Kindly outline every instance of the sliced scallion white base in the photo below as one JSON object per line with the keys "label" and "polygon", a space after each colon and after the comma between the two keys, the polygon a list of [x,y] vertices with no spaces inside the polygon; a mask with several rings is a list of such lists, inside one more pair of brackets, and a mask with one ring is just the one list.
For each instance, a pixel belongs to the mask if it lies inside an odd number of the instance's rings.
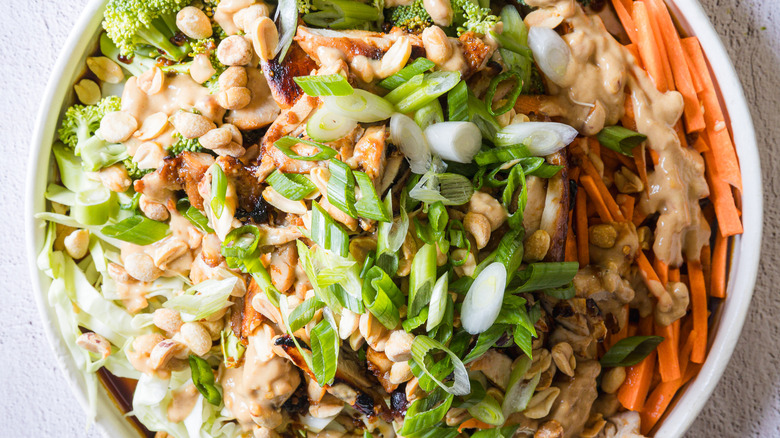
{"label": "sliced scallion white base", "polygon": [[475,155],[479,152],[482,144],[482,138],[481,133],[477,125],[471,122],[459,121],[452,121],[450,122],[436,123],[427,127],[424,132],[425,136],[432,151],[443,159],[463,163],[470,163]]}
{"label": "sliced scallion white base", "polygon": [[390,120],[390,136],[392,143],[399,147],[401,151],[409,161],[412,172],[419,174],[423,174],[430,170],[432,159],[430,149],[422,130],[413,119],[400,113],[394,113]]}
{"label": "sliced scallion white base", "polygon": [[320,108],[309,118],[306,128],[308,136],[315,141],[326,142],[334,141],[343,137],[350,133],[357,125],[357,121],[327,109],[328,108]]}
{"label": "sliced scallion white base", "polygon": [[461,311],[461,320],[462,326],[469,334],[476,335],[482,333],[493,325],[501,309],[506,285],[507,273],[503,264],[495,262],[487,266],[477,277],[472,284],[464,300]]}
{"label": "sliced scallion white base", "polygon": [[364,90],[356,89],[353,94],[346,96],[330,96],[324,97],[325,107],[332,112],[358,121],[364,123],[378,122],[390,118],[394,111],[392,104],[381,97]]}
{"label": "sliced scallion white base", "polygon": [[526,122],[512,124],[505,127],[496,133],[496,140],[495,142],[497,146],[508,146],[522,144],[526,146],[532,155],[537,156],[546,156],[555,153],[569,144],[575,139],[578,134],[577,130],[570,126],[562,123],[552,122]]}
{"label": "sliced scallion white base", "polygon": [[433,288],[429,310],[428,318],[426,327],[426,331],[431,331],[441,323],[447,306],[448,280],[448,273],[445,272],[436,282]]}

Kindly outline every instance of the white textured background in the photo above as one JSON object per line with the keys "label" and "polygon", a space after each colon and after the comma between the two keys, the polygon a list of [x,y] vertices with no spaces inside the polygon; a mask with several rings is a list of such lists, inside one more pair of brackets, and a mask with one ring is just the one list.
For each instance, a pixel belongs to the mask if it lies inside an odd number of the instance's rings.
{"label": "white textured background", "polygon": [[[1,0],[0,21],[0,224],[0,390],[0,437],[97,437],[97,433],[85,431],[85,419],[54,361],[45,336],[39,325],[28,274],[22,210],[28,148],[34,121],[50,69],[86,0]],[[780,135],[780,14],[776,0],[701,0],[728,49],[744,87],[757,130],[765,184],[765,226],[762,265],[750,314],[738,346],[722,381],[689,433],[688,437],[780,437],[780,300],[776,297],[780,280],[780,180],[775,174],[780,171],[779,147]]]}

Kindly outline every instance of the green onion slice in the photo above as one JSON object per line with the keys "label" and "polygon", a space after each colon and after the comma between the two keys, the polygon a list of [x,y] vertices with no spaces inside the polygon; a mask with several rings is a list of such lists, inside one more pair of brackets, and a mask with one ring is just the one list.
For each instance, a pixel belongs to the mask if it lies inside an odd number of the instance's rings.
{"label": "green onion slice", "polygon": [[135,244],[143,246],[156,242],[166,236],[169,228],[166,223],[156,221],[140,216],[132,216],[114,224],[104,226],[101,231],[104,235]]}
{"label": "green onion slice", "polygon": [[212,171],[211,192],[212,197],[210,206],[216,218],[220,218],[225,207],[228,181],[227,177],[221,167],[216,162],[211,167]]}
{"label": "green onion slice", "polygon": [[207,401],[213,405],[218,406],[222,403],[222,396],[215,382],[213,370],[206,360],[191,354],[189,357],[189,361],[193,382],[198,391],[202,394]]}
{"label": "green onion slice", "polygon": [[436,123],[440,123],[444,121],[444,116],[442,107],[438,100],[434,100],[429,103],[418,110],[414,114],[414,120],[423,130],[429,126]]}
{"label": "green onion slice", "polygon": [[511,146],[491,148],[492,149],[484,149],[477,154],[474,158],[474,161],[481,166],[497,163],[506,163],[516,159],[524,158],[531,156],[530,152],[526,146],[521,144]]}
{"label": "green onion slice", "polygon": [[233,368],[237,367],[247,347],[245,347],[232,329],[229,328],[222,331],[220,335],[220,341],[223,357],[223,362],[227,368]]}
{"label": "green onion slice", "polygon": [[[430,378],[442,389],[450,394],[458,396],[470,394],[470,384],[467,371],[463,363],[455,354],[442,344],[426,336],[419,335],[414,338],[411,349],[412,357],[426,375]],[[429,369],[432,358],[432,352],[440,351],[447,355],[454,367],[453,374],[454,379],[452,384],[448,385],[434,376]]]}
{"label": "green onion slice", "polygon": [[368,272],[364,280],[362,293],[365,306],[386,328],[393,330],[398,326],[400,319],[399,307],[404,304],[405,298],[398,287],[394,284],[391,278],[379,266],[373,266]]}
{"label": "green onion slice", "polygon": [[[512,228],[518,228],[522,226],[523,215],[527,202],[528,190],[526,182],[525,173],[523,167],[515,165],[511,170],[506,185],[502,194],[502,204],[506,209],[509,214],[507,221]],[[520,190],[516,200],[515,195],[519,186]]]}
{"label": "green onion slice", "polygon": [[324,109],[341,116],[364,123],[371,123],[381,121],[390,118],[394,111],[393,105],[388,100],[367,91],[358,89],[352,94],[348,96],[337,96],[324,98]]}
{"label": "green onion slice", "polygon": [[475,418],[485,423],[495,426],[500,426],[505,422],[505,418],[502,412],[500,404],[495,398],[488,394],[487,394],[484,399],[472,407],[468,408],[468,412]]}
{"label": "green onion slice", "polygon": [[448,295],[448,291],[449,277],[446,271],[436,282],[433,288],[426,327],[426,331],[431,331],[442,323],[443,318],[449,302],[451,302]]}
{"label": "green onion slice", "polygon": [[[502,73],[491,80],[487,90],[485,100],[487,109],[490,114],[494,116],[499,116],[511,110],[514,106],[523,88],[523,82],[519,72],[511,70]],[[497,109],[493,109],[493,101],[497,86],[507,80],[513,80],[513,87],[507,94],[505,98],[506,102]]]}
{"label": "green onion slice", "polygon": [[507,328],[503,325],[495,325],[483,332],[477,337],[477,341],[475,345],[465,358],[463,360],[464,363],[469,363],[472,361],[477,359],[486,353],[489,349],[493,347],[498,340],[503,336]]}
{"label": "green onion slice", "polygon": [[428,203],[433,203],[440,201],[445,205],[462,205],[469,201],[474,191],[471,181],[463,175],[448,173],[437,173],[430,171],[425,173],[419,181],[409,192],[409,197]]}
{"label": "green onion slice", "polygon": [[402,113],[407,113],[416,111],[450,90],[460,81],[460,72],[450,72],[440,71],[427,74],[424,80],[423,86],[416,89],[397,103],[395,108]]}
{"label": "green onion slice", "polygon": [[291,173],[283,173],[277,169],[266,178],[266,182],[276,191],[286,198],[294,201],[298,201],[303,199],[315,191],[316,187],[312,181],[304,175]]}
{"label": "green onion slice", "polygon": [[177,200],[177,211],[189,221],[193,225],[197,228],[206,233],[213,233],[214,231],[208,225],[208,218],[199,210],[191,205],[187,197]]}
{"label": "green onion slice", "polygon": [[354,173],[348,165],[338,160],[332,159],[329,163],[329,168],[331,175],[328,184],[327,191],[328,201],[333,205],[353,218],[357,218],[356,202],[355,197],[355,178]]}
{"label": "green onion slice", "polygon": [[425,58],[421,57],[416,59],[398,72],[386,78],[379,82],[379,86],[389,90],[392,90],[405,83],[415,76],[426,72],[435,67],[435,63]]}
{"label": "green onion slice", "polygon": [[466,82],[461,80],[453,89],[449,91],[447,96],[448,112],[448,121],[469,121],[468,96],[468,90]]}
{"label": "green onion slice", "polygon": [[410,276],[407,317],[411,318],[417,316],[423,307],[428,305],[430,300],[436,276],[436,250],[434,246],[430,244],[425,244],[418,250],[413,259]]}
{"label": "green onion slice", "polygon": [[392,218],[377,194],[376,190],[370,177],[365,172],[355,171],[354,176],[360,189],[361,197],[355,204],[355,208],[358,215],[365,218],[372,219],[383,222],[390,222]]}
{"label": "green onion slice", "polygon": [[118,212],[119,206],[116,193],[107,189],[101,185],[95,188],[75,193],[74,205],[71,208],[71,216],[80,223],[86,225],[103,225],[114,215]]}
{"label": "green onion slice", "polygon": [[323,313],[324,317],[311,331],[312,365],[316,379],[320,386],[323,386],[332,384],[336,373],[340,343],[336,327],[335,322],[330,320],[326,315],[330,315],[329,310]]}
{"label": "green onion slice", "polygon": [[325,304],[316,297],[309,298],[299,305],[290,313],[289,318],[290,329],[293,333],[308,324],[314,317],[316,311],[326,306]]}
{"label": "green onion slice", "polygon": [[425,74],[419,74],[412,77],[407,81],[399,85],[386,95],[385,94],[384,99],[394,105],[398,103],[416,90],[423,86],[425,79]]}
{"label": "green onion slice", "polygon": [[383,19],[382,10],[371,5],[349,0],[314,0],[313,4],[315,12],[304,14],[303,19],[307,24],[318,27],[329,27],[333,29],[352,29],[370,22],[378,21]]}
{"label": "green onion slice", "polygon": [[[337,151],[327,146],[317,142],[290,136],[285,136],[274,142],[274,146],[276,147],[289,158],[297,160],[308,161],[318,161],[330,159],[338,154]],[[313,155],[300,155],[293,151],[292,147],[298,144],[303,144],[317,148],[319,152]]]}
{"label": "green onion slice", "polygon": [[353,88],[344,77],[338,74],[330,74],[332,75],[314,76],[301,76],[293,78],[305,93],[310,96],[347,96],[354,92]]}
{"label": "green onion slice", "polygon": [[335,222],[329,214],[317,203],[312,203],[312,207],[311,236],[312,240],[325,249],[333,252],[342,257],[347,257],[349,254],[349,236],[342,226]]}
{"label": "green onion slice", "polygon": [[610,126],[602,129],[596,136],[599,142],[604,146],[614,151],[633,158],[633,149],[638,146],[647,139],[646,135],[642,134],[620,126]]}
{"label": "green onion slice", "polygon": [[328,142],[337,140],[344,137],[354,130],[357,126],[357,121],[328,110],[327,108],[320,108],[313,113],[307,122],[306,129],[307,134],[311,139],[321,142]]}
{"label": "green onion slice", "polygon": [[253,225],[246,225],[233,230],[227,235],[222,245],[221,251],[224,257],[233,257],[241,259],[247,258],[253,255],[261,238],[259,229]]}
{"label": "green onion slice", "polygon": [[561,287],[567,285],[571,282],[578,271],[579,267],[577,262],[548,262],[546,263],[534,263],[530,265],[524,270],[519,272],[518,276],[510,283],[508,288],[513,294],[518,293],[550,289]]}
{"label": "green onion slice", "polygon": [[[437,390],[432,393],[425,398],[414,401],[408,409],[405,416],[402,429],[397,432],[402,436],[411,436],[434,427],[442,420],[451,406],[454,399],[453,394],[448,394],[444,397],[445,392]],[[437,429],[432,429],[438,432],[441,432]],[[433,436],[439,436],[438,433]]]}
{"label": "green onion slice", "polygon": [[665,339],[659,336],[633,336],[619,341],[609,349],[605,355],[600,360],[601,366],[606,367],[633,366],[637,364],[654,351],[659,344]]}

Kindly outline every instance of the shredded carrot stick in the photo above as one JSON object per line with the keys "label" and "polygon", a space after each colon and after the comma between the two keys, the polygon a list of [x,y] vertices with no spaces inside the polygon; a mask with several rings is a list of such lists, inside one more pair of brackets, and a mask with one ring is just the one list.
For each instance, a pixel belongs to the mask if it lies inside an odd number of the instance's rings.
{"label": "shredded carrot stick", "polygon": [[637,127],[635,118],[635,114],[633,105],[633,101],[631,95],[627,95],[624,104],[624,114],[621,119],[621,123],[625,128],[630,129],[636,131]]}
{"label": "shredded carrot stick", "polygon": [[[581,155],[582,160],[581,165],[582,168],[590,177],[599,193],[601,198],[609,212],[610,217],[617,221],[625,221],[623,214],[606,186],[594,165],[583,155]],[[581,182],[585,177],[586,176],[581,176]]]}
{"label": "shredded carrot stick", "polygon": [[693,148],[698,152],[703,154],[705,152],[709,151],[710,149],[706,143],[701,135],[696,139],[696,140],[693,145]]}
{"label": "shredded carrot stick", "polygon": [[676,86],[668,54],[668,47],[663,37],[658,18],[655,15],[650,3],[646,0],[642,1],[645,4],[652,28],[654,37],[657,45],[658,45],[657,50],[660,54],[660,59],[667,85],[667,90],[675,90]]}
{"label": "shredded carrot stick", "polygon": [[622,0],[612,0],[612,3],[617,14],[628,36],[632,43],[636,44],[637,40],[637,30],[635,25],[633,19],[630,14]]}
{"label": "shredded carrot stick", "polygon": [[718,176],[716,152],[711,150],[704,153],[705,165],[705,174],[710,190],[710,195],[715,211],[720,233],[725,236],[730,236],[743,233],[743,227],[733,194],[727,182]]}
{"label": "shredded carrot stick", "polygon": [[623,384],[617,392],[617,398],[623,407],[629,410],[636,411],[641,411],[644,405],[652,380],[656,359],[656,352],[654,351],[638,364],[628,367],[626,371],[627,375]]}
{"label": "shredded carrot stick", "polygon": [[619,205],[622,212],[625,218],[632,218],[634,214],[635,198],[629,194],[617,194],[616,201]]}
{"label": "shredded carrot stick", "polygon": [[588,196],[594,203],[599,216],[603,222],[613,222],[613,217],[593,179],[590,175],[582,175],[580,178],[580,182],[587,192]]}
{"label": "shredded carrot stick", "polygon": [[589,264],[588,220],[587,215],[586,194],[584,190],[577,190],[576,201],[575,207],[576,211],[577,254],[578,259],[581,269]]}
{"label": "shredded carrot stick", "polygon": [[632,43],[625,46],[624,46],[632,55],[634,57],[635,63],[638,67],[643,68],[638,50],[636,44]]}
{"label": "shredded carrot stick", "polygon": [[[641,422],[641,433],[644,435],[649,435],[651,431],[668,407],[679,389],[687,382],[683,376],[672,381],[660,383],[652,392],[648,397],[644,406],[640,414]],[[689,368],[688,363],[688,359],[692,346],[691,338],[682,348],[680,352],[680,368],[682,374],[686,374]]]}
{"label": "shredded carrot stick", "polygon": [[645,145],[641,145],[634,149],[634,159],[636,166],[638,174],[643,183],[646,191],[648,187],[647,165],[645,159]]}
{"label": "shredded carrot stick", "polygon": [[712,256],[712,252],[710,246],[706,244],[702,249],[700,257],[703,272],[705,280],[705,286],[709,294],[711,294]]}
{"label": "shredded carrot stick", "polygon": [[517,113],[524,114],[540,114],[544,113],[543,107],[546,102],[550,100],[550,96],[536,95],[520,95],[515,103],[514,108]]}
{"label": "shredded carrot stick", "polygon": [[656,256],[653,263],[654,268],[661,282],[665,287],[668,282],[669,272],[669,268],[667,264],[662,261]]}
{"label": "shredded carrot stick", "polygon": [[680,270],[676,268],[671,268],[673,269],[669,269],[668,275],[668,279],[669,281],[678,282],[680,281]]}
{"label": "shredded carrot stick", "polygon": [[706,288],[704,282],[704,278],[700,262],[696,261],[687,262],[690,285],[691,306],[693,317],[693,328],[697,335],[694,341],[693,349],[691,355],[691,361],[698,363],[703,363],[706,355],[707,339],[707,321],[708,313]]}
{"label": "shredded carrot stick", "polygon": [[626,167],[633,172],[636,172],[636,164],[631,157],[626,156],[622,154],[616,153],[615,154],[615,155],[618,160],[622,165]]}
{"label": "shredded carrot stick", "polygon": [[659,45],[655,38],[649,14],[646,5],[641,2],[635,2],[633,6],[633,17],[637,32],[637,44],[641,58],[646,70],[651,78],[654,82],[658,90],[664,92],[668,90],[661,54],[659,51]]}
{"label": "shredded carrot stick", "polygon": [[659,287],[663,287],[661,281],[643,251],[638,251],[637,264],[645,284],[651,292],[658,290]]}
{"label": "shredded carrot stick", "polygon": [[678,340],[675,336],[675,323],[679,328],[679,320],[667,326],[661,326],[655,323],[655,334],[664,338],[664,341],[658,346],[659,372],[663,382],[667,382],[681,378],[682,375],[680,370],[678,354]]}
{"label": "shredded carrot stick", "polygon": [[687,132],[698,132],[705,129],[704,117],[698,99],[684,51],[677,31],[667,8],[661,0],[645,0],[654,22],[658,23],[674,78],[675,88],[682,94],[684,101],[684,114]]}
{"label": "shredded carrot stick", "polygon": [[720,177],[741,192],[742,188],[741,174],[735,149],[729,133],[721,107],[699,42],[696,37],[682,39],[683,47],[687,55],[691,71],[698,75],[704,86],[704,91],[698,94],[704,108],[704,116],[709,145],[717,159],[716,166]]}
{"label": "shredded carrot stick", "polygon": [[[619,341],[628,337],[629,328],[630,324],[627,317],[625,324],[621,327],[619,331],[615,333],[610,333],[607,343],[608,349],[615,345]],[[629,306],[627,303],[624,307],[624,312],[628,317],[629,310]]]}
{"label": "shredded carrot stick", "polygon": [[728,242],[727,238],[716,232],[712,256],[711,289],[711,296],[718,298],[726,298],[727,258]]}
{"label": "shredded carrot stick", "polygon": [[494,428],[495,426],[485,423],[475,418],[470,419],[465,421],[459,425],[458,430],[459,433],[466,429],[477,429],[481,430]]}

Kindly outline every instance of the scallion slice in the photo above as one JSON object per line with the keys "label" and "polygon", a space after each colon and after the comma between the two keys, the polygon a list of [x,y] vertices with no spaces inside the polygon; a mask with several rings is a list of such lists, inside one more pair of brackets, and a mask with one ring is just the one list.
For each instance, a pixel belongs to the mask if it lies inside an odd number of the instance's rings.
{"label": "scallion slice", "polygon": [[135,244],[143,246],[156,242],[166,236],[169,228],[168,224],[156,221],[140,216],[132,216],[114,224],[104,226],[101,231],[104,235]]}
{"label": "scallion slice", "polygon": [[316,190],[316,186],[303,174],[283,173],[277,169],[266,178],[266,182],[275,190],[280,194],[286,198],[295,201],[302,200]]}
{"label": "scallion slice", "polygon": [[[337,151],[325,145],[312,141],[290,136],[285,136],[274,142],[274,146],[278,148],[282,152],[289,158],[297,160],[308,161],[318,161],[330,159],[338,154]],[[317,148],[319,152],[313,155],[302,156],[292,150],[292,147],[300,143]]]}
{"label": "scallion slice", "polygon": [[506,163],[510,161],[532,156],[527,147],[521,144],[509,146],[484,149],[475,155],[474,161],[481,166],[498,163]]}
{"label": "scallion slice", "polygon": [[409,80],[399,85],[386,95],[383,98],[394,105],[398,103],[416,90],[424,85],[426,75],[420,74],[410,77]]}
{"label": "scallion slice", "polygon": [[198,209],[191,205],[188,198],[182,198],[177,201],[177,211],[189,221],[193,225],[197,228],[206,233],[212,233],[215,231],[208,226],[208,218]]}
{"label": "scallion slice", "polygon": [[[273,284],[269,273],[262,263],[258,253],[257,257],[249,257],[240,261],[241,267],[243,271],[251,275],[260,288],[266,295],[270,303],[279,308],[280,297],[280,293]],[[230,267],[230,262],[231,258],[228,258],[228,266]]]}
{"label": "scallion slice", "polygon": [[485,268],[476,278],[465,297],[461,310],[461,325],[469,334],[480,334],[492,326],[500,311],[506,287],[507,272],[503,264],[495,262]]}
{"label": "scallion slice", "polygon": [[509,284],[508,289],[512,293],[518,293],[542,290],[560,287],[567,285],[571,282],[578,271],[579,267],[577,262],[548,262],[546,263],[534,263],[530,265],[524,270],[519,272],[518,276]]}
{"label": "scallion slice", "polygon": [[421,57],[416,59],[398,72],[386,78],[379,82],[379,85],[385,89],[392,90],[405,83],[415,76],[426,72],[435,67],[435,63],[425,58]]}
{"label": "scallion slice", "polygon": [[460,81],[453,89],[449,91],[447,96],[448,112],[448,121],[465,121],[469,120],[468,97],[469,92],[465,81]]}
{"label": "scallion slice", "polygon": [[[541,373],[536,373],[531,380],[525,382],[524,377],[532,365],[532,359],[526,356],[521,356],[515,363],[511,372],[507,388],[502,405],[502,412],[504,416],[508,416],[516,412],[520,412],[524,410],[529,402],[540,377]],[[536,382],[532,381],[536,378]]]}
{"label": "scallion slice", "polygon": [[259,229],[253,225],[246,225],[232,230],[226,237],[222,244],[221,251],[223,256],[244,259],[253,256],[261,237]]}
{"label": "scallion slice", "polygon": [[312,206],[311,235],[312,240],[325,249],[333,252],[342,257],[347,257],[349,253],[349,237],[344,229],[337,223],[333,219],[316,201]]}
{"label": "scallion slice", "polygon": [[324,98],[325,108],[331,112],[356,121],[364,123],[371,123],[381,121],[390,118],[394,111],[393,106],[390,102],[383,98],[367,91],[359,89],[347,96],[332,96]]}
{"label": "scallion slice", "polygon": [[469,120],[478,126],[484,138],[495,142],[496,136],[501,127],[493,115],[488,112],[484,102],[475,96],[471,90],[468,90],[468,104]]}
{"label": "scallion slice", "polygon": [[326,306],[325,304],[316,297],[311,297],[306,300],[295,308],[289,315],[289,327],[292,332],[296,331],[308,324],[314,317],[316,311]]}
{"label": "scallion slice", "polygon": [[337,330],[334,323],[326,317],[314,326],[311,332],[312,364],[314,374],[319,385],[323,386],[332,384],[335,377],[338,360],[340,342]]}
{"label": "scallion slice", "polygon": [[389,127],[390,135],[390,141],[397,146],[409,162],[411,171],[416,174],[423,174],[430,170],[432,158],[429,145],[421,128],[414,120],[403,114],[395,113],[391,118]]}
{"label": "scallion slice", "polygon": [[[528,192],[524,170],[522,166],[515,165],[510,172],[506,185],[502,194],[502,204],[509,214],[507,221],[512,228],[518,228],[522,226],[523,215],[527,202]],[[515,197],[518,187],[520,188],[520,193]]]}
{"label": "scallion slice", "polygon": [[311,116],[307,122],[306,129],[307,135],[315,141],[324,142],[328,142],[337,140],[346,136],[357,127],[357,121],[328,110],[327,108],[320,108]]}
{"label": "scallion slice", "polygon": [[448,294],[448,274],[446,271],[436,282],[433,288],[429,309],[429,313],[426,327],[426,331],[431,331],[441,323],[449,301],[450,301]]}
{"label": "scallion slice", "polygon": [[397,103],[395,108],[402,113],[414,112],[450,90],[460,81],[460,72],[450,72],[440,71],[432,73],[426,75],[422,86],[416,89]]}
{"label": "scallion slice", "polygon": [[314,76],[301,76],[293,78],[305,93],[310,96],[346,96],[352,94],[355,90],[344,77],[338,74],[330,74],[332,75]]}
{"label": "scallion slice", "polygon": [[[523,85],[522,78],[519,72],[514,70],[510,70],[502,73],[492,79],[487,90],[485,99],[487,111],[494,116],[499,116],[511,110],[514,106],[517,99],[522,91]],[[505,97],[506,101],[503,105],[495,109],[493,107],[493,101],[497,87],[500,84],[507,80],[513,80],[513,86]]]}
{"label": "scallion slice", "polygon": [[212,180],[211,181],[211,197],[212,197],[210,206],[216,218],[221,218],[225,206],[228,182],[227,177],[221,167],[215,162],[211,167]]}
{"label": "scallion slice", "polygon": [[646,135],[642,134],[620,126],[610,126],[602,129],[597,135],[598,141],[604,146],[614,151],[633,158],[633,149],[638,146],[647,139]]}
{"label": "scallion slice", "polygon": [[607,352],[600,360],[601,366],[606,367],[631,366],[637,364],[654,351],[659,344],[665,339],[659,336],[633,336],[619,341],[608,350]]}
{"label": "scallion slice", "polygon": [[421,399],[415,400],[408,409],[404,418],[403,427],[397,432],[402,436],[415,436],[419,433],[432,428],[442,420],[451,407],[454,397],[451,393],[444,396],[445,392],[438,389],[426,397]]}
{"label": "scallion slice", "polygon": [[399,288],[395,285],[390,277],[379,266],[373,266],[368,272],[363,283],[362,298],[366,308],[375,316],[380,323],[390,330],[394,330],[398,326],[400,319],[399,307],[404,304],[405,298]]}
{"label": "scallion slice", "polygon": [[[458,396],[470,394],[470,383],[467,370],[459,357],[442,344],[427,336],[417,335],[412,343],[411,351],[413,360],[421,367],[423,372],[441,388],[450,394]],[[448,357],[453,368],[453,382],[449,385],[445,383],[434,375],[429,369],[433,360],[433,352],[441,351]]]}
{"label": "scallion slice", "polygon": [[103,225],[113,216],[119,211],[119,204],[115,193],[100,185],[94,189],[90,189],[76,193],[73,206],[71,208],[71,216],[80,223],[86,225]]}
{"label": "scallion slice", "polygon": [[409,288],[407,317],[411,318],[417,316],[422,308],[428,305],[430,300],[436,276],[436,251],[434,246],[430,244],[425,244],[418,250],[413,259],[410,275]]}
{"label": "scallion slice", "polygon": [[390,214],[385,207],[378,195],[371,179],[365,172],[355,171],[354,176],[361,192],[361,198],[356,202],[355,207],[358,215],[365,218],[372,219],[383,222],[390,222],[391,218]]}
{"label": "scallion slice", "polygon": [[468,408],[468,412],[475,418],[485,423],[495,426],[499,426],[505,423],[505,419],[500,404],[495,398],[488,394],[487,394],[484,399],[472,407]]}
{"label": "scallion slice", "polygon": [[462,175],[447,173],[436,173],[429,170],[409,192],[409,196],[415,199],[428,203],[432,203],[440,201],[445,205],[462,205],[469,201],[474,190],[470,180]]}
{"label": "scallion slice", "polygon": [[424,134],[430,147],[431,151],[443,159],[460,163],[471,163],[473,158],[480,150],[482,143],[482,136],[478,126],[472,122],[464,121],[450,121],[446,122],[433,124],[425,128]]}
{"label": "scallion slice", "polygon": [[246,347],[241,342],[232,329],[230,328],[222,331],[220,335],[220,344],[223,356],[223,362],[226,368],[234,368],[238,366],[245,351]]}
{"label": "scallion slice", "polygon": [[434,100],[429,103],[418,110],[414,114],[414,120],[423,130],[436,123],[440,123],[444,121],[444,116],[442,107],[438,100]]}
{"label": "scallion slice", "polygon": [[329,161],[329,168],[331,175],[328,182],[327,193],[328,200],[331,204],[352,217],[357,218],[355,191],[355,178],[354,173],[348,165],[338,160],[333,159]]}
{"label": "scallion slice", "polygon": [[316,12],[307,13],[303,17],[304,22],[310,25],[318,27],[329,27],[333,29],[352,29],[368,22],[380,21],[383,17],[382,10],[371,5],[349,0],[314,0],[313,5]]}
{"label": "scallion slice", "polygon": [[496,133],[495,142],[496,146],[508,146],[520,144],[524,144],[533,156],[546,156],[554,153],[568,145],[575,139],[578,134],[577,130],[570,126],[562,123],[552,122],[524,122],[522,123],[516,123],[506,126]]}
{"label": "scallion slice", "polygon": [[507,326],[496,324],[480,334],[477,338],[475,345],[462,361],[467,364],[485,354],[489,349],[493,347],[498,340],[507,332]]}

